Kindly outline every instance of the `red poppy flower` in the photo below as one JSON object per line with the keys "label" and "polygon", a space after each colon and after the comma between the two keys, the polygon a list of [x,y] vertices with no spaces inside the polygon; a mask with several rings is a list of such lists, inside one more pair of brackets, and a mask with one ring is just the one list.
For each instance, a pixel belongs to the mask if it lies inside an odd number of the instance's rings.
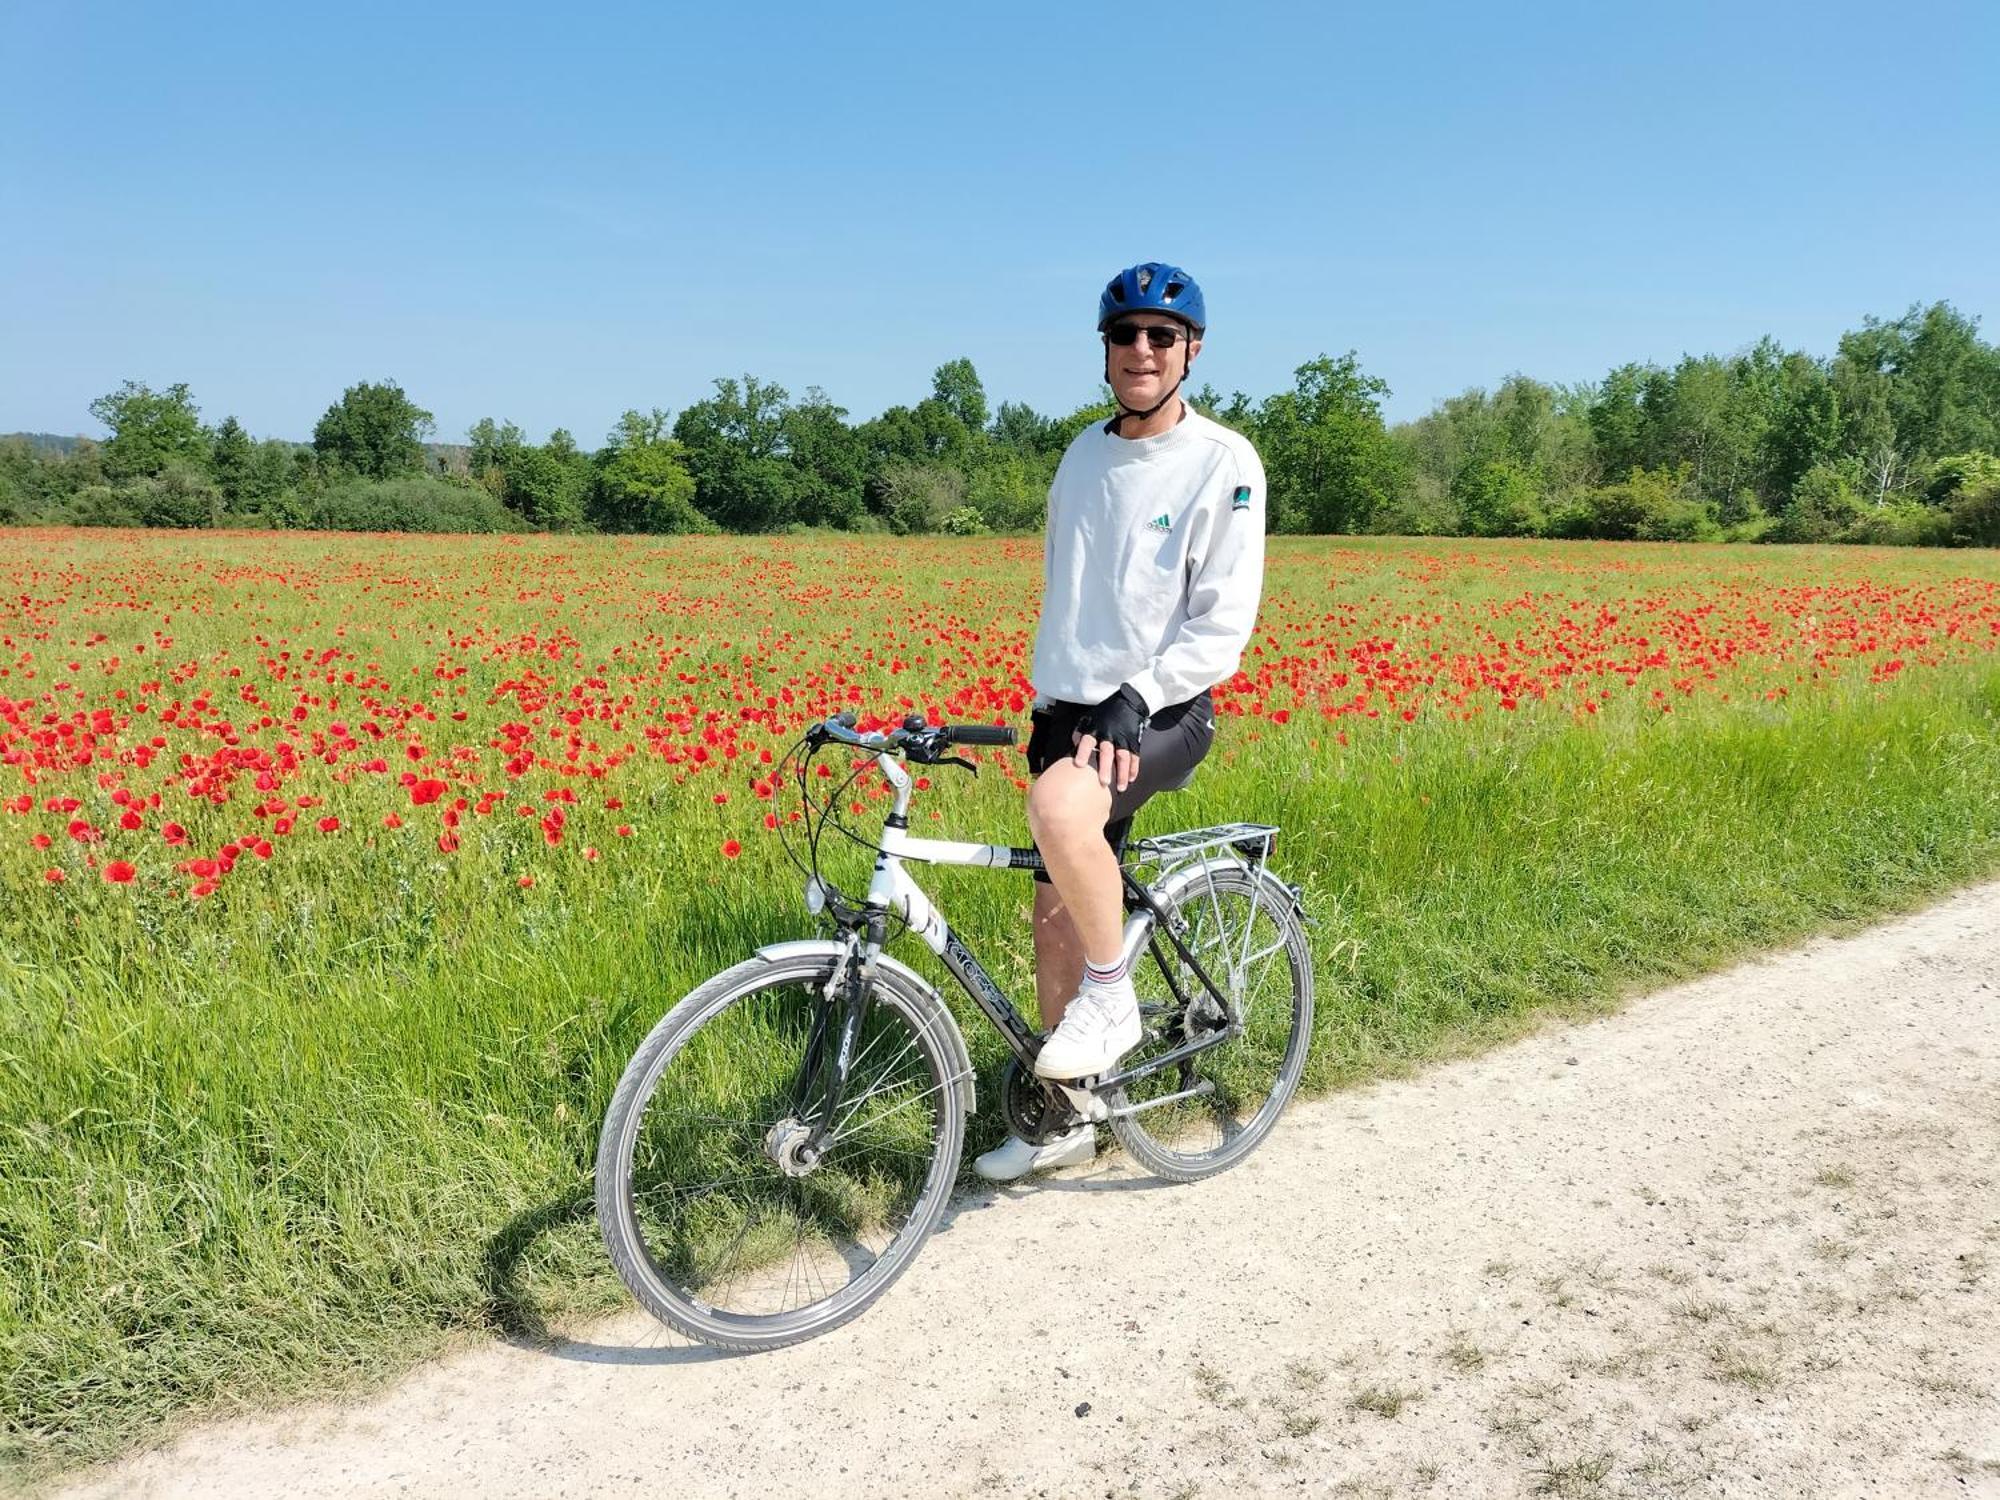
{"label": "red poppy flower", "polygon": [[721,847],[721,852],[724,857],[732,860],[738,857],[741,851],[741,846],[738,840],[732,838],[725,841]]}
{"label": "red poppy flower", "polygon": [[180,845],[185,844],[188,838],[187,830],[177,823],[171,821],[163,825],[161,830],[163,838],[171,845]]}
{"label": "red poppy flower", "polygon": [[47,883],[54,884],[63,883],[67,878],[65,872],[56,868],[45,869],[44,878]]}
{"label": "red poppy flower", "polygon": [[338,831],[341,825],[338,817],[328,816],[318,820],[317,825],[320,832],[330,834]]}
{"label": "red poppy flower", "polygon": [[410,789],[411,802],[415,805],[425,805],[437,801],[447,789],[444,782],[434,779],[426,779],[416,782]]}
{"label": "red poppy flower", "polygon": [[102,874],[104,880],[111,883],[129,883],[135,878],[137,871],[133,865],[123,860],[112,860],[103,867]]}
{"label": "red poppy flower", "polygon": [[394,829],[402,826],[402,821],[399,815],[393,811],[382,818],[382,826],[389,829]]}

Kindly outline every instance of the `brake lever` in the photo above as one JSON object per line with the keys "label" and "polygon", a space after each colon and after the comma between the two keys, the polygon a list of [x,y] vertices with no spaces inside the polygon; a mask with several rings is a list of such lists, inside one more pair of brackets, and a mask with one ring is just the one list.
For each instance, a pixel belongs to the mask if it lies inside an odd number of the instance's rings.
{"label": "brake lever", "polygon": [[939,758],[934,764],[954,764],[963,767],[972,773],[976,778],[978,774],[977,765],[961,756],[953,755]]}

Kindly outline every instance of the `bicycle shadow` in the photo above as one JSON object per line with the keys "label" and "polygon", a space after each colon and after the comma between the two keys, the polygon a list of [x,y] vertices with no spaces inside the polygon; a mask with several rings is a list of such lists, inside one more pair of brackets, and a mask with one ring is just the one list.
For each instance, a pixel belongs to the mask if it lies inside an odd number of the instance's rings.
{"label": "bicycle shadow", "polygon": [[[637,1342],[599,1341],[559,1333],[552,1328],[521,1277],[521,1265],[541,1239],[594,1218],[594,1194],[586,1187],[511,1218],[487,1244],[483,1257],[482,1276],[486,1297],[482,1313],[501,1341],[523,1351],[583,1364],[641,1366],[693,1364],[734,1357],[734,1351],[721,1350],[682,1339],[663,1326],[647,1318]],[[629,1312],[603,1320],[606,1333],[637,1315]]]}
{"label": "bicycle shadow", "polygon": [[1101,1159],[1082,1171],[1068,1170],[1059,1175],[1045,1175],[1010,1183],[989,1183],[975,1177],[957,1188],[934,1233],[947,1234],[961,1215],[1022,1202],[1044,1193],[1081,1193],[1094,1194],[1155,1191],[1184,1185],[1138,1172],[1129,1161],[1116,1157],[1108,1161]]}
{"label": "bicycle shadow", "polygon": [[[688,1365],[755,1356],[690,1341],[634,1309],[605,1318],[598,1338],[561,1333],[552,1328],[521,1274],[522,1264],[541,1240],[594,1218],[595,1197],[587,1185],[550,1202],[515,1215],[489,1240],[483,1255],[484,1319],[501,1341],[523,1351],[585,1365],[644,1367]],[[1087,1168],[1010,1184],[991,1184],[975,1179],[956,1188],[934,1233],[948,1234],[962,1215],[1016,1203],[1042,1193],[1093,1193],[1149,1191],[1180,1186],[1167,1180],[1135,1173],[1131,1163],[1115,1157]],[[634,1334],[630,1341],[616,1336],[625,1330]]]}

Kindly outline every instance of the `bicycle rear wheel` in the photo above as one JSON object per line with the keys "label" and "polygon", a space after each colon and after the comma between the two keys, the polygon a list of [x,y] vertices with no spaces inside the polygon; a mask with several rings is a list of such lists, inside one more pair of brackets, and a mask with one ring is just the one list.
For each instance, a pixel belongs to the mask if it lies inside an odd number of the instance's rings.
{"label": "bicycle rear wheel", "polygon": [[1242,1160],[1268,1133],[1297,1087],[1306,1063],[1313,1016],[1313,977],[1308,939],[1288,889],[1269,872],[1230,861],[1215,861],[1160,902],[1193,956],[1225,995],[1220,1005],[1162,932],[1153,937],[1152,956],[1134,970],[1146,1032],[1141,1044],[1119,1064],[1126,1069],[1241,1020],[1242,1033],[1129,1085],[1112,1107],[1145,1106],[1141,1112],[1111,1120],[1113,1132],[1133,1158],[1152,1173],[1188,1182],[1215,1174]]}
{"label": "bicycle rear wheel", "polygon": [[754,959],[716,976],[677,1005],[638,1049],[617,1088],[600,1141],[596,1181],[600,1225],[611,1260],[631,1291],[655,1317],[701,1342],[743,1350],[776,1348],[827,1332],[858,1315],[902,1273],[937,1223],[956,1176],[964,1125],[958,1050],[948,1044],[953,1023],[931,995],[879,969],[833,1130],[818,1161],[803,1163],[797,1152],[824,1105],[828,1066],[807,1067],[808,1055],[829,1056],[823,1026],[837,1026],[843,1005],[822,999],[835,961],[822,953],[776,962]]}

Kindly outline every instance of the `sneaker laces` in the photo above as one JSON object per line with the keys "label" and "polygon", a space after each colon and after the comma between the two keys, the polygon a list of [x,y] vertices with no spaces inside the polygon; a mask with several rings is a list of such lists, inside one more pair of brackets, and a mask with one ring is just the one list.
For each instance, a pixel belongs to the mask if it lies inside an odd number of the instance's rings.
{"label": "sneaker laces", "polygon": [[1100,1035],[1111,1031],[1119,1022],[1128,1008],[1136,1008],[1136,996],[1128,980],[1126,983],[1103,986],[1085,983],[1064,1013],[1064,1018],[1058,1029],[1069,1029],[1072,1016],[1080,1019],[1075,1031],[1087,1035]]}

